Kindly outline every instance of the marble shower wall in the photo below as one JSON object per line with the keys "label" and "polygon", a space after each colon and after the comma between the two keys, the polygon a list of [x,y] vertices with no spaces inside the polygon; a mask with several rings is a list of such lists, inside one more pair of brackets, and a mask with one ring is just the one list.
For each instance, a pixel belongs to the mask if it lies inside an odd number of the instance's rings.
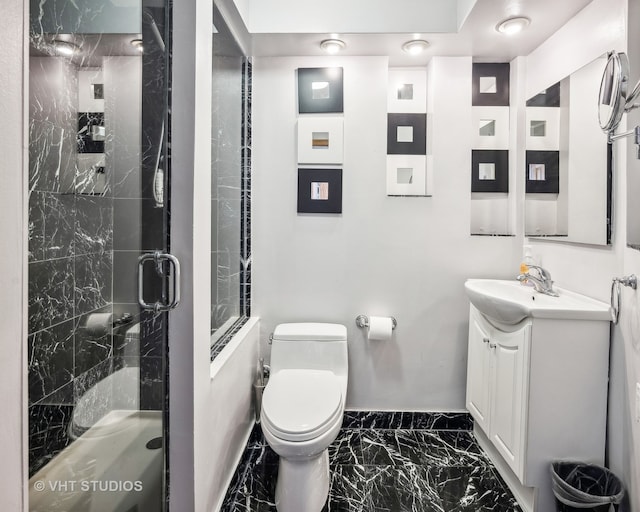
{"label": "marble shower wall", "polygon": [[66,430],[73,407],[85,389],[112,371],[112,326],[96,330],[84,328],[89,314],[112,311],[113,231],[113,200],[110,196],[110,184],[104,182],[99,195],[93,190],[81,194],[80,189],[88,190],[86,178],[80,172],[77,138],[79,113],[78,84],[79,70],[77,65],[61,57],[32,55],[30,59],[29,220],[29,334],[28,343],[29,371],[30,469],[33,473],[69,442]]}
{"label": "marble shower wall", "polygon": [[[31,1],[29,235],[29,474],[33,474],[70,443],[68,428],[75,404],[88,388],[123,366],[140,366],[140,409],[163,409],[163,367],[165,317],[138,311],[136,277],[138,254],[153,249],[167,249],[166,210],[159,190],[167,178],[155,172],[157,163],[165,170],[166,148],[163,122],[167,104],[164,42],[157,37],[163,33],[164,9],[160,7],[122,7],[96,8],[97,3],[87,0]],[[115,320],[130,312],[133,322],[99,330],[85,328],[88,314],[110,312]],[[71,58],[55,55],[51,42],[55,36],[80,45],[80,54]],[[93,143],[83,131],[83,119],[104,124],[104,143]],[[145,273],[145,290],[154,298],[162,291],[159,278]],[[142,55],[127,43],[142,33],[145,51]],[[138,338],[124,338],[125,330],[140,321]],[[104,100],[96,100],[92,84],[102,83]]]}
{"label": "marble shower wall", "polygon": [[213,35],[212,86],[211,177],[211,304],[210,327],[214,341],[211,348],[211,360],[221,352],[250,316],[251,272],[251,146],[252,66],[218,8],[214,4],[213,19],[216,30]]}

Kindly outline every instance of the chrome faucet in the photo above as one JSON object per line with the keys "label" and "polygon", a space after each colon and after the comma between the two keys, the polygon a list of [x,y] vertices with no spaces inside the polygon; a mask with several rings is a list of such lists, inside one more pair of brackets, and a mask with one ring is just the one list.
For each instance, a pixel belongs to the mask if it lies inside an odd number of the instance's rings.
{"label": "chrome faucet", "polygon": [[[535,290],[541,293],[551,296],[558,297],[558,293],[553,290],[553,282],[550,273],[545,269],[539,266],[533,265],[528,265],[529,271],[526,273],[521,274],[517,276],[517,280],[521,282],[528,280],[530,280],[534,285]],[[538,276],[533,275],[529,273],[532,269],[537,272]]]}

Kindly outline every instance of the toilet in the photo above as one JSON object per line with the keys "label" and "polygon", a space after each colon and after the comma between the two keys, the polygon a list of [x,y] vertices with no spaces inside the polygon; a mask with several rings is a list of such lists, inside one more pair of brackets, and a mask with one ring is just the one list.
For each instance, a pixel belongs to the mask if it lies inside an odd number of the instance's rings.
{"label": "toilet", "polygon": [[278,512],[320,512],[327,499],[329,490],[329,466],[328,447],[336,438],[342,423],[346,397],[348,370],[347,343],[347,331],[344,325],[324,323],[290,323],[277,325],[272,337],[271,360],[271,376],[265,388],[260,416],[262,431],[267,442],[279,457],[279,468],[276,490],[275,501]]}

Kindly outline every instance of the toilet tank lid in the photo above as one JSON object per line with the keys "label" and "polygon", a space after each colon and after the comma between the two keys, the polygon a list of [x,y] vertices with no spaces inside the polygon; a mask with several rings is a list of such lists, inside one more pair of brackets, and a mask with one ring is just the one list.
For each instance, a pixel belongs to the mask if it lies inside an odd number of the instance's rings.
{"label": "toilet tank lid", "polygon": [[324,323],[287,323],[279,324],[275,329],[273,336],[273,340],[293,341],[297,340],[302,341],[342,341],[347,339],[347,330],[345,326],[340,324]]}

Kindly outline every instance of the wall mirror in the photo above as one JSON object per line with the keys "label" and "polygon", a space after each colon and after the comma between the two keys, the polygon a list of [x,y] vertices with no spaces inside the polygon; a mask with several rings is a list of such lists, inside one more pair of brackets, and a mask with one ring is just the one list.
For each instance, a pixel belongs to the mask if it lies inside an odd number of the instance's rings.
{"label": "wall mirror", "polygon": [[603,55],[528,100],[526,104],[525,223],[525,237],[543,237],[566,242],[600,245],[611,244],[612,177],[611,166],[612,153],[607,134],[601,130],[599,110],[596,106],[602,76],[608,61],[608,55]]}

